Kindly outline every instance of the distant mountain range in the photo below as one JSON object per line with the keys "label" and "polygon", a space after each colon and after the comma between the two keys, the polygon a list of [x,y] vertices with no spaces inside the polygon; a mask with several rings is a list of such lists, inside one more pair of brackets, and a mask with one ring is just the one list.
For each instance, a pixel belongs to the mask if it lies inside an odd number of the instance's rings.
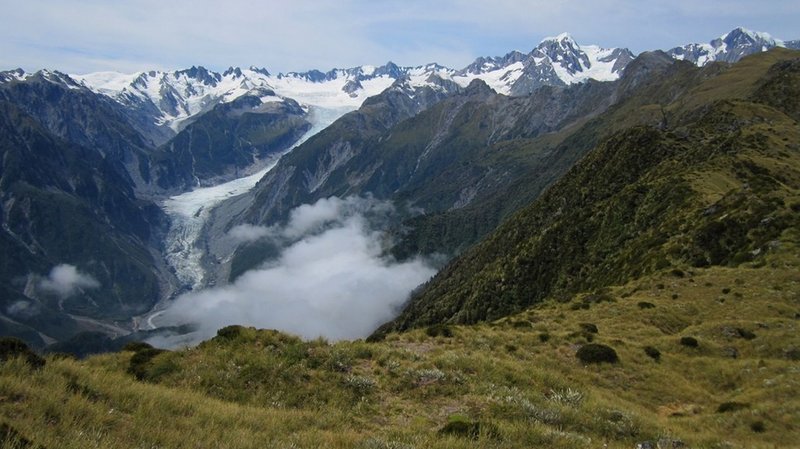
{"label": "distant mountain range", "polygon": [[667,53],[676,59],[689,61],[701,66],[717,61],[733,63],[748,55],[770,50],[776,47],[783,47],[793,49],[800,49],[800,40],[784,41],[774,38],[767,33],[753,31],[739,27],[707,43],[700,44],[695,43],[671,49]]}
{"label": "distant mountain range", "polygon": [[[589,80],[610,81],[617,80],[635,55],[627,48],[603,48],[596,45],[579,45],[568,33],[547,38],[528,53],[513,51],[500,57],[480,57],[463,69],[452,69],[435,63],[413,67],[401,67],[391,62],[378,67],[369,65],[323,72],[319,70],[273,74],[263,68],[252,67],[245,69],[232,67],[219,74],[201,66],[172,72],[152,71],[129,74],[106,72],[72,75],[45,71],[73,88],[83,86],[112,98],[127,108],[155,144],[161,144],[191,123],[197,116],[212,109],[215,105],[232,101],[244,95],[256,96],[265,103],[290,98],[305,106],[356,109],[366,98],[376,95],[398,81],[406,83],[412,89],[429,86],[444,90],[455,86],[466,87],[473,79],[481,79],[497,93],[514,96],[527,95],[543,85],[564,86]],[[701,66],[714,61],[734,62],[747,55],[777,47],[800,48],[800,40],[784,41],[772,38],[769,34],[738,28],[708,43],[694,43],[668,50],[668,54],[676,59],[684,59]],[[0,73],[0,83],[16,80],[23,80],[32,75],[18,69]]]}
{"label": "distant mountain range", "polygon": [[[163,208],[163,200],[174,194],[255,173],[329,123],[333,124],[286,155],[251,192],[214,210],[201,239],[213,281],[224,283],[265,260],[259,244],[225,248],[218,238],[235,224],[271,225],[285,218],[292,208],[324,197],[368,194],[412,207],[395,229],[397,258],[438,252],[452,257],[480,240],[514,212],[534,200],[619,123],[595,119],[656,80],[653,73],[688,70],[714,62],[727,63],[776,47],[798,48],[798,41],[783,41],[739,28],[713,41],[635,56],[627,49],[580,45],[566,33],[543,41],[528,53],[512,52],[500,57],[480,58],[459,71],[436,64],[405,68],[392,64],[275,75],[263,68],[231,68],[219,74],[201,67],[169,72],[67,74],[52,70],[0,72],[0,198],[2,202],[0,284],[0,334],[19,335],[39,347],[87,330],[109,331],[109,319],[118,333],[138,326],[138,318],[157,302],[187,288],[164,258],[172,219]],[[67,265],[96,281],[99,287],[82,289],[66,299],[44,288],[51,268]],[[641,109],[636,121],[662,127],[667,113],[656,107]],[[673,93],[659,91],[658,95],[637,94],[650,103]]]}

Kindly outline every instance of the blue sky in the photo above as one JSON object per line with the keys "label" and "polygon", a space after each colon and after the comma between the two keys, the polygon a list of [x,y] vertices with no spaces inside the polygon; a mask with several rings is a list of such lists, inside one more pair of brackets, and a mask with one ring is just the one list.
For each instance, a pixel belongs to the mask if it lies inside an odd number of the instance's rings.
{"label": "blue sky", "polygon": [[275,72],[382,64],[390,60],[402,65],[418,65],[433,61],[456,68],[464,67],[476,57],[501,55],[513,50],[528,51],[545,37],[569,31],[579,43],[627,47],[636,52],[657,48],[665,49],[691,42],[706,42],[738,26],[768,32],[780,39],[800,39],[800,4],[797,0],[727,1],[679,0],[569,0],[565,1],[511,0],[468,1],[464,0],[316,0],[272,1],[208,0],[78,0],[0,0],[0,70],[21,67],[28,71],[46,67],[76,74],[104,70],[131,72],[154,69],[174,69],[197,65],[219,70],[232,66],[260,66]]}

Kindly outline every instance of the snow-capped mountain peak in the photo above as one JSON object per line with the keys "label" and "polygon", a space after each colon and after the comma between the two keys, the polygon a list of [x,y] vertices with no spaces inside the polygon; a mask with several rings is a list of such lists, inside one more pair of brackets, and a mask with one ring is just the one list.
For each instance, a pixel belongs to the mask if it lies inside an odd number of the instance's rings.
{"label": "snow-capped mountain peak", "polygon": [[784,41],[773,38],[769,33],[754,31],[741,27],[739,27],[707,43],[693,43],[671,49],[667,53],[676,59],[689,61],[699,66],[703,66],[715,61],[733,63],[745,56],[756,53],[769,50],[773,48],[787,46]]}
{"label": "snow-capped mountain peak", "polygon": [[562,46],[565,50],[571,47],[578,47],[578,45],[570,33],[565,32],[553,37],[545,37],[540,43],[540,45],[546,43],[554,43]]}
{"label": "snow-capped mountain peak", "polygon": [[729,46],[744,45],[753,45],[761,43],[765,43],[773,46],[783,46],[783,41],[773,38],[769,33],[750,30],[742,27],[738,27],[730,32],[720,36],[719,41],[723,42]]}
{"label": "snow-capped mountain peak", "polygon": [[27,73],[21,68],[17,68],[17,69],[5,71],[0,71],[0,84],[12,81],[23,81],[32,75]]}
{"label": "snow-capped mountain peak", "polygon": [[635,57],[629,50],[616,48],[608,49],[593,45],[582,46],[568,33],[563,33],[557,36],[545,38],[528,54],[517,51],[510,52],[503,57],[481,57],[455,75],[454,80],[464,87],[473,79],[482,79],[497,92],[509,95],[524,95],[544,85],[567,85],[586,81],[590,79],[609,81],[618,79],[627,64]]}

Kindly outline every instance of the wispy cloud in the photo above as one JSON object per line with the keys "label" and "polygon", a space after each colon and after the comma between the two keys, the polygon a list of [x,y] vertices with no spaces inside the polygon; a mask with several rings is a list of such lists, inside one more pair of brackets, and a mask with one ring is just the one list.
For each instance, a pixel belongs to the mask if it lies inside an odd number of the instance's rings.
{"label": "wispy cloud", "polygon": [[67,264],[61,264],[53,267],[48,276],[40,279],[38,285],[41,289],[55,294],[63,298],[71,296],[83,289],[94,289],[100,286],[99,282],[90,275],[79,272],[75,266]]}
{"label": "wispy cloud", "polygon": [[231,285],[187,294],[178,298],[158,321],[163,325],[194,323],[200,330],[193,336],[195,341],[212,337],[219,328],[232,324],[278,329],[310,338],[321,336],[332,339],[346,339],[366,336],[379,325],[392,318],[414,288],[431,277],[436,271],[423,260],[398,262],[384,255],[386,236],[373,228],[374,219],[393,213],[390,204],[370,199],[355,198],[341,199],[333,197],[294,209],[286,226],[267,228],[248,227],[233,231],[241,236],[269,237],[287,245],[278,258],[261,268],[247,272]]}
{"label": "wispy cloud", "polygon": [[555,2],[551,0],[443,0],[433,5],[429,1],[415,0],[373,2],[365,0],[262,2],[197,0],[164,2],[155,0],[62,2],[54,0],[31,0],[4,4],[0,22],[0,69],[22,66],[27,69],[49,67],[73,73],[113,69],[127,72],[157,68],[180,68],[196,64],[218,69],[233,65],[260,65],[274,71],[305,70],[381,63],[391,60],[408,66],[434,61],[458,67],[466,66],[475,56],[502,54],[512,49],[529,50],[544,37],[569,30],[579,42],[613,46],[627,46],[636,51],[669,47],[691,41],[706,41],[739,25],[765,31],[786,39],[798,39],[796,23],[800,23],[800,7],[796,1],[776,0],[765,5],[741,0],[718,1],[662,0],[643,2],[624,0],[575,0]]}

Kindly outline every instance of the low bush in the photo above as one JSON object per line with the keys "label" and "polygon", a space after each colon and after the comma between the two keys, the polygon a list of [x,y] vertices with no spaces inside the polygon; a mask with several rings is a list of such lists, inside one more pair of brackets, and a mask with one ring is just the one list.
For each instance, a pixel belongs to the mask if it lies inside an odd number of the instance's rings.
{"label": "low bush", "polygon": [[229,325],[218,330],[217,333],[216,338],[227,340],[233,340],[240,336],[244,330],[244,327],[239,325]]}
{"label": "low bush", "polygon": [[583,346],[577,351],[576,355],[578,359],[585,363],[617,363],[619,360],[616,351],[607,345],[592,343]]}
{"label": "low bush", "polygon": [[454,415],[448,418],[448,422],[438,432],[443,435],[450,435],[467,438],[475,440],[482,436],[492,438],[499,438],[499,432],[496,426],[490,423],[483,423],[479,421],[473,421],[462,415]]}
{"label": "low bush", "polygon": [[43,367],[45,364],[45,360],[28,347],[22,340],[12,337],[2,337],[0,340],[0,362],[4,362],[19,357],[25,358],[27,363],[33,368],[37,369]]}
{"label": "low bush", "polygon": [[430,326],[425,330],[426,334],[430,337],[437,337],[441,336],[442,337],[449,338],[453,336],[452,330],[449,326],[441,324]]}
{"label": "low bush", "polygon": [[680,344],[687,347],[696,348],[700,345],[697,339],[693,337],[687,336],[685,336],[680,338]]}
{"label": "low bush", "polygon": [[137,380],[146,380],[148,376],[148,369],[152,364],[151,362],[153,358],[166,351],[160,349],[152,348],[144,349],[137,352],[131,357],[127,372],[135,376]]}
{"label": "low bush", "polygon": [[746,329],[740,328],[736,329],[740,337],[749,340],[756,338],[756,336],[753,332]]}
{"label": "low bush", "polygon": [[133,341],[126,344],[122,349],[123,351],[138,352],[142,350],[148,349],[152,349],[154,347],[148,343],[137,341]]}
{"label": "low bush", "polygon": [[749,408],[749,404],[745,403],[738,402],[732,401],[724,402],[719,405],[716,411],[718,413],[723,413],[732,412],[744,409]]}
{"label": "low bush", "polygon": [[661,360],[660,359],[660,352],[657,348],[650,346],[646,346],[644,349],[645,354],[657,361]]}
{"label": "low bush", "polygon": [[641,309],[651,309],[656,307],[655,305],[649,302],[643,301],[638,303],[638,307]]}
{"label": "low bush", "polygon": [[550,339],[550,334],[546,332],[545,332],[538,334],[539,341],[543,343],[549,341]]}

